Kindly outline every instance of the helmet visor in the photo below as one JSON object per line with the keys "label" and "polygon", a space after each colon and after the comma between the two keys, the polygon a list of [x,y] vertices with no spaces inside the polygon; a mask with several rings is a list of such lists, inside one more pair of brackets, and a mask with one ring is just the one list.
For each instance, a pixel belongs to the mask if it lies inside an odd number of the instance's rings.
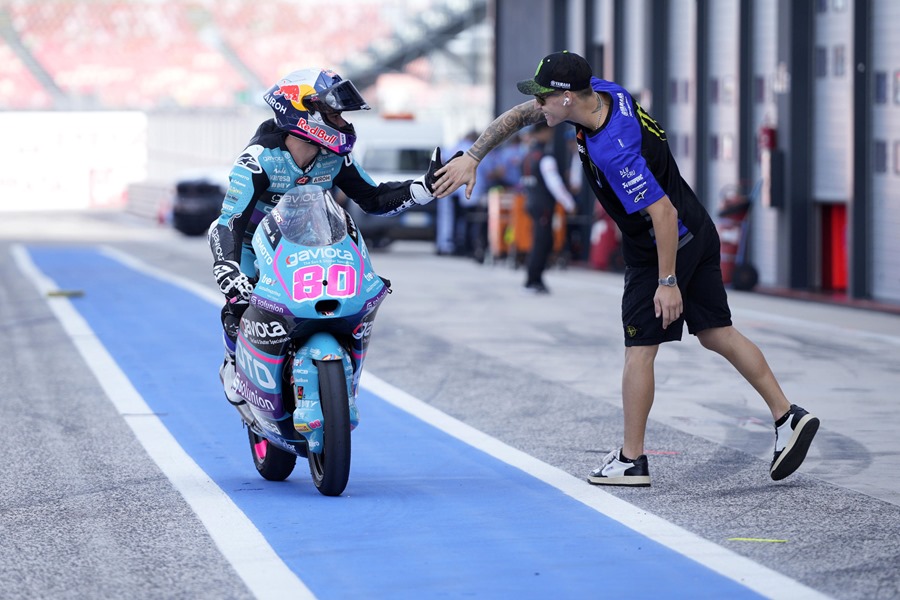
{"label": "helmet visor", "polygon": [[343,80],[330,87],[320,91],[315,95],[307,97],[309,102],[314,105],[319,105],[323,108],[329,109],[333,111],[346,111],[369,110],[370,106],[365,101],[358,90],[350,80]]}

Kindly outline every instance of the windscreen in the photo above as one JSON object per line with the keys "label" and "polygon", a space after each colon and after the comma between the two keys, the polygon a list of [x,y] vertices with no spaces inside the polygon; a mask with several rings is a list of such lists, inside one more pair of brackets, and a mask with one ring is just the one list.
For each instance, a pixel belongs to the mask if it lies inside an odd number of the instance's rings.
{"label": "windscreen", "polygon": [[327,246],[339,242],[347,235],[346,220],[343,209],[337,205],[329,193],[318,186],[308,185],[293,188],[284,194],[271,213],[284,238],[291,242],[307,246]]}

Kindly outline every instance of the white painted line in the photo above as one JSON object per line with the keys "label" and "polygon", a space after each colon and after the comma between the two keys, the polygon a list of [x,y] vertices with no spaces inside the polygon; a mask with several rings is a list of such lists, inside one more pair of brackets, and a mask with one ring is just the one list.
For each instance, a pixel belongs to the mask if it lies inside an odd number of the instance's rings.
{"label": "white painted line", "polygon": [[314,595],[286,565],[259,531],[223,490],[217,486],[183,449],[149,407],[69,300],[63,297],[47,297],[47,292],[58,288],[54,282],[37,269],[24,247],[17,244],[11,250],[18,268],[35,286],[42,295],[110,400],[131,428],[140,443],[186,501],[206,528],[214,542],[256,598],[279,600],[286,598],[313,599]]}
{"label": "white painted line", "polygon": [[829,598],[819,592],[781,574],[632,505],[557,468],[543,462],[496,439],[442,412],[430,405],[364,371],[361,380],[361,385],[384,400],[455,438],[556,488],[574,499],[649,538],[764,596],[771,598],[798,599]]}

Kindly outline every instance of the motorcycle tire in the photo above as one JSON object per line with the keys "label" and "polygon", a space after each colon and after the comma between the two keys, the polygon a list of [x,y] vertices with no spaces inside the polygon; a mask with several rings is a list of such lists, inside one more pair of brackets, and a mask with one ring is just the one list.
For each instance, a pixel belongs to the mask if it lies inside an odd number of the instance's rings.
{"label": "motorcycle tire", "polygon": [[247,427],[251,452],[256,469],[263,478],[272,481],[284,481],[292,472],[296,463],[296,455],[277,447],[264,438],[254,433],[251,428]]}
{"label": "motorcycle tire", "polygon": [[317,363],[319,379],[319,392],[324,424],[322,453],[308,452],[308,459],[313,482],[320,493],[327,496],[338,496],[344,491],[349,478],[351,451],[349,404],[348,388],[342,361],[323,361]]}

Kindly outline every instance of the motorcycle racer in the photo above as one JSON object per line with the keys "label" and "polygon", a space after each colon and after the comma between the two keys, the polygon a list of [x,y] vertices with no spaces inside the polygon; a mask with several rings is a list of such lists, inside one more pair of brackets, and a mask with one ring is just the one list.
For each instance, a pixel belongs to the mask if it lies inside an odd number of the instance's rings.
{"label": "motorcycle racer", "polygon": [[245,402],[232,388],[235,376],[235,347],[241,316],[248,305],[256,272],[252,241],[253,234],[262,219],[277,203],[283,193],[297,185],[314,184],[326,189],[337,187],[367,213],[388,216],[396,215],[418,204],[423,205],[433,200],[434,171],[441,167],[440,149],[436,148],[426,173],[413,180],[376,184],[350,154],[356,141],[355,129],[343,116],[344,112],[371,109],[353,83],[330,70],[310,68],[291,72],[273,85],[263,96],[275,117],[263,122],[233,165],[229,177],[229,185],[219,218],[211,224],[208,237],[214,260],[213,271],[218,287],[227,299],[221,313],[226,353],[220,373],[227,400],[237,407]]}

